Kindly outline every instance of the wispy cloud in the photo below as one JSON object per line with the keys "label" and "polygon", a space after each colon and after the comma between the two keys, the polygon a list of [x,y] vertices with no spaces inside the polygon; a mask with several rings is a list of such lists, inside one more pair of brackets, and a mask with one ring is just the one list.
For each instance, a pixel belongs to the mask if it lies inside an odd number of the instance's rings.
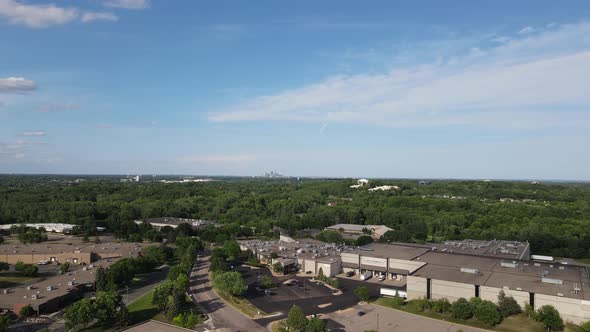
{"label": "wispy cloud", "polygon": [[35,112],[46,113],[64,111],[74,110],[78,110],[80,109],[80,105],[75,104],[71,104],[65,103],[67,104],[47,104],[41,105],[34,110]]}
{"label": "wispy cloud", "polygon": [[105,12],[87,12],[82,15],[81,20],[81,21],[85,23],[95,21],[117,21],[118,17],[115,15],[111,13]]}
{"label": "wispy cloud", "polygon": [[31,80],[20,77],[8,77],[6,78],[0,78],[0,93],[20,93],[35,90],[37,86],[35,82]]}
{"label": "wispy cloud", "polygon": [[489,48],[474,48],[466,55],[453,57],[447,61],[400,68],[379,74],[336,76],[314,84],[272,95],[256,97],[217,113],[211,114],[209,120],[215,122],[263,121],[271,120],[328,123],[344,122],[399,127],[464,125],[509,126],[512,121],[517,120],[520,126],[590,125],[590,115],[587,111],[590,106],[590,96],[587,92],[590,74],[590,41],[584,37],[590,35],[590,23],[582,23],[574,25],[564,25],[557,29],[512,39],[500,45]]}
{"label": "wispy cloud", "polygon": [[0,0],[0,17],[4,17],[11,23],[23,25],[34,28],[43,28],[52,26],[65,24],[78,21],[84,23],[99,20],[113,20],[117,18],[114,14],[106,13],[98,13],[84,10],[74,7],[61,7],[54,4],[28,4],[21,1],[13,0]]}
{"label": "wispy cloud", "polygon": [[26,131],[28,132],[23,132],[19,135],[22,136],[45,136],[48,134],[44,131]]}
{"label": "wispy cloud", "polygon": [[136,10],[145,9],[149,7],[150,5],[150,1],[146,0],[109,0],[104,2],[104,6],[108,7],[126,9]]}
{"label": "wispy cloud", "polygon": [[528,34],[532,33],[536,31],[537,30],[530,26],[527,26],[518,31],[518,34],[525,35],[523,34]]}

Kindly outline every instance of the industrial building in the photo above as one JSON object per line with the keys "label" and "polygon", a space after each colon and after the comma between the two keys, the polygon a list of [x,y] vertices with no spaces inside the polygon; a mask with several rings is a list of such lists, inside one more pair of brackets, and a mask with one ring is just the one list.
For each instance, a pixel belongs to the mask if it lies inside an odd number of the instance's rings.
{"label": "industrial building", "polygon": [[317,275],[321,269],[324,275],[332,277],[341,272],[341,264],[340,253],[347,248],[325,243],[314,239],[293,239],[287,236],[281,236],[278,241],[247,240],[239,242],[241,250],[251,250],[262,264],[271,264],[280,263],[286,272],[291,271],[299,271],[312,274]]}
{"label": "industrial building", "polygon": [[9,310],[18,313],[23,306],[30,305],[37,313],[42,314],[54,312],[80,298],[85,291],[94,290],[94,270],[99,266],[107,267],[123,257],[137,257],[143,248],[150,244],[121,242],[84,243],[74,238],[65,237],[60,240],[53,240],[57,243],[48,242],[37,244],[29,244],[11,243],[0,245],[0,261],[15,264],[20,261],[29,264],[62,264],[67,262],[71,264],[70,271],[64,274],[52,276],[33,283],[2,289],[0,295],[0,309]]}
{"label": "industrial building", "polygon": [[377,240],[387,232],[393,230],[393,229],[383,225],[371,225],[349,224],[338,224],[327,227],[326,226],[326,230],[338,232],[342,233],[345,237],[352,238],[357,238],[362,235],[370,235],[373,239]]}
{"label": "industrial building", "polygon": [[496,303],[499,292],[503,290],[509,296],[513,296],[521,305],[530,304],[536,309],[547,304],[555,306],[566,320],[579,323],[590,319],[590,272],[587,267],[566,264],[529,260],[530,251],[527,243],[504,241],[473,241],[467,240],[433,245],[397,244],[371,244],[341,254],[343,272],[354,271],[359,279],[379,278],[383,284],[382,292],[392,285],[404,290],[408,299],[428,298],[432,299],[447,298],[450,302],[462,298],[479,297]]}
{"label": "industrial building", "polygon": [[166,217],[160,217],[158,218],[152,218],[137,220],[133,220],[137,224],[148,223],[156,229],[158,230],[163,227],[168,226],[173,228],[177,228],[180,224],[190,224],[193,228],[203,227],[214,222],[210,221],[197,219],[184,218]]}

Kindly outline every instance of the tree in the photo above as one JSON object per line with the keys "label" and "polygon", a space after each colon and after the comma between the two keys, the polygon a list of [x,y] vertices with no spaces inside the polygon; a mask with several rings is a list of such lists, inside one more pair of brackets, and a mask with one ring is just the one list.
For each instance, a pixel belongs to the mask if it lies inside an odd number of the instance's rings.
{"label": "tree", "polygon": [[9,319],[8,315],[0,315],[0,332],[4,332],[7,331],[9,324]]}
{"label": "tree", "polygon": [[240,246],[239,245],[236,240],[229,240],[224,242],[223,249],[226,255],[230,261],[235,261],[239,256],[241,252]]}
{"label": "tree", "polygon": [[174,282],[174,288],[179,290],[184,291],[188,288],[190,284],[189,279],[186,274],[180,274]]}
{"label": "tree", "polygon": [[543,305],[537,312],[537,320],[543,324],[545,328],[549,331],[561,331],[564,327],[564,323],[558,311],[551,305]]}
{"label": "tree", "polygon": [[472,309],[470,303],[464,298],[459,298],[457,301],[453,302],[451,309],[452,315],[454,318],[466,320],[472,317],[473,315]]}
{"label": "tree", "polygon": [[95,301],[94,300],[95,316],[101,326],[109,325],[117,319],[117,315],[120,308],[123,307],[121,296],[118,295],[117,292],[112,291],[106,292],[102,291],[97,293]]}
{"label": "tree", "polygon": [[374,242],[372,237],[367,235],[362,235],[356,239],[356,245],[359,246],[363,246],[371,243]]}
{"label": "tree", "polygon": [[168,300],[173,288],[173,283],[169,281],[161,284],[155,287],[151,303],[157,306],[160,311],[163,311],[167,308]]}
{"label": "tree", "polygon": [[490,301],[485,300],[478,303],[473,309],[474,317],[478,320],[491,326],[494,326],[502,321],[502,316],[498,310],[498,307],[494,303]]}
{"label": "tree", "polygon": [[498,296],[498,309],[504,318],[509,316],[518,314],[522,312],[522,310],[520,306],[514,298],[510,296],[510,297],[506,296],[503,290],[501,290]]}
{"label": "tree", "polygon": [[367,301],[369,298],[368,290],[367,287],[363,286],[359,287],[354,290],[354,295],[361,301]]}
{"label": "tree", "polygon": [[327,322],[324,320],[314,317],[309,320],[305,328],[305,332],[326,332],[328,331],[327,326]]}
{"label": "tree", "polygon": [[10,265],[8,263],[4,262],[0,262],[0,271],[8,271],[10,267]]}
{"label": "tree", "polygon": [[68,272],[70,268],[70,263],[68,262],[64,262],[66,263],[61,264],[58,269],[61,274]]}
{"label": "tree", "polygon": [[244,282],[240,273],[238,272],[223,272],[218,274],[214,278],[213,283],[215,287],[224,292],[228,293],[232,295],[240,295],[247,290],[247,286]]}
{"label": "tree", "polygon": [[273,271],[276,273],[284,273],[284,268],[279,262],[272,264]]}
{"label": "tree", "polygon": [[289,311],[287,320],[286,322],[289,327],[299,331],[303,330],[306,326],[308,322],[308,321],[302,309],[298,306],[294,305]]}
{"label": "tree", "polygon": [[585,321],[587,322],[582,323],[580,326],[583,332],[590,332],[590,321]]}
{"label": "tree", "polygon": [[29,305],[25,306],[24,306],[20,309],[19,314],[22,317],[28,317],[33,315],[34,313],[34,309]]}
{"label": "tree", "polygon": [[30,264],[25,264],[21,261],[18,261],[15,265],[15,269],[16,271],[21,273],[25,276],[31,277],[36,275],[38,271],[38,267],[34,265]]}
{"label": "tree", "polygon": [[95,314],[95,309],[92,299],[86,298],[76,302],[66,309],[64,317],[66,326],[70,329],[79,326],[85,328],[94,320]]}
{"label": "tree", "polygon": [[188,313],[182,313],[176,316],[172,321],[174,325],[189,329],[193,327],[199,323],[200,319],[199,315],[191,312],[186,312]]}
{"label": "tree", "polygon": [[263,275],[260,279],[260,283],[263,288],[268,288],[272,287],[273,283],[273,282],[271,277],[267,275]]}

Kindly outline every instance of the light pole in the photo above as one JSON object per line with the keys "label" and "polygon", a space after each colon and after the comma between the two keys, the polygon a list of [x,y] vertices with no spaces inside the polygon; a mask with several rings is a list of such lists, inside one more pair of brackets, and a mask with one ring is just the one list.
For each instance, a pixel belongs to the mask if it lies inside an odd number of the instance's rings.
{"label": "light pole", "polygon": [[128,292],[129,288],[130,287],[126,286],[126,290],[127,304],[129,304],[129,293]]}

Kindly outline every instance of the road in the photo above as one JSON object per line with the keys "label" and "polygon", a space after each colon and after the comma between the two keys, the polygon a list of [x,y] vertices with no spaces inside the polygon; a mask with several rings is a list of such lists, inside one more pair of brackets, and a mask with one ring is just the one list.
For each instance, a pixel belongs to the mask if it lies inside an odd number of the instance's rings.
{"label": "road", "polygon": [[[454,332],[460,330],[467,332],[486,332],[487,330],[480,329],[415,315],[408,313],[371,304],[366,304],[362,305],[357,305],[351,308],[322,315],[321,319],[328,319],[328,328],[332,331],[341,332],[345,331],[360,332],[372,329],[376,331],[413,331],[436,332]],[[356,315],[360,310],[366,314],[362,316]]]}
{"label": "road", "polygon": [[209,263],[209,253],[205,252],[200,254],[191,272],[190,281],[190,290],[193,300],[208,314],[210,318],[207,324],[206,330],[229,331],[246,331],[250,332],[259,331],[267,331],[266,329],[241,313],[230,305],[228,305],[221,299],[217,295],[212,289],[209,279],[208,271]]}

